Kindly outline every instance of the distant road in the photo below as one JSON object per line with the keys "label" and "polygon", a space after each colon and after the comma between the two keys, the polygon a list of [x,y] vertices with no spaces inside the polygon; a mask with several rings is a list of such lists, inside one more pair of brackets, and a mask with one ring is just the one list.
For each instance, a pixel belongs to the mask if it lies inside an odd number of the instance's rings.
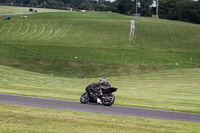
{"label": "distant road", "polygon": [[29,12],[25,13],[0,13],[0,15],[10,15],[23,14],[33,14],[31,13],[27,13]]}
{"label": "distant road", "polygon": [[45,108],[61,110],[65,110],[82,112],[86,112],[102,114],[118,115],[123,116],[139,117],[156,119],[171,120],[179,121],[196,122],[200,122],[200,114],[185,113],[166,111],[155,110],[149,109],[133,108],[129,107],[113,106],[105,106],[97,104],[81,104],[80,102],[76,102],[61,100],[34,97],[24,96],[14,95],[4,94],[0,94],[0,103],[4,104],[22,106],[28,106],[41,108]]}

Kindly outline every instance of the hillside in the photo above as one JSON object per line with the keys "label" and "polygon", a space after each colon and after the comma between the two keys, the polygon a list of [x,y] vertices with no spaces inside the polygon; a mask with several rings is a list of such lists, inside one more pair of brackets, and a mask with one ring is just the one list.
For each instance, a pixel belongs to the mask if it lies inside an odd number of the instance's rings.
{"label": "hillside", "polygon": [[[53,12],[49,13],[29,14],[27,18],[22,18],[18,15],[12,16],[10,21],[6,21],[0,18],[0,64],[37,72],[50,74],[51,73],[62,76],[72,76],[74,75],[91,77],[112,76],[129,75],[150,72],[160,70],[171,69],[176,67],[185,68],[189,67],[194,68],[199,67],[200,63],[200,55],[199,38],[200,26],[193,24],[173,21],[136,17],[135,18],[114,13],[86,12]],[[136,30],[134,38],[129,39],[130,26],[130,22],[133,18],[136,22]],[[168,51],[172,48],[172,52]]]}
{"label": "hillside", "polygon": [[[79,101],[81,96],[85,91],[85,87],[89,84],[99,81],[99,77],[105,77],[110,84],[119,89],[114,94],[116,99],[114,105],[121,106],[192,113],[200,113],[200,86],[199,82],[200,78],[200,49],[199,45],[200,37],[200,26],[194,24],[149,18],[126,16],[114,13],[90,12],[48,12],[38,9],[38,13],[27,15],[27,18],[21,18],[21,15],[10,15],[11,20],[3,20],[4,16],[0,19],[0,93],[21,95],[75,101]],[[55,110],[7,105],[0,104],[0,132],[72,132],[100,132],[104,131],[119,132],[147,132],[152,133],[159,132],[198,132],[200,127],[197,123],[149,119],[145,118],[127,117],[121,116],[97,114]],[[136,21],[135,37],[129,38],[131,20],[133,19]],[[9,8],[10,12],[25,12],[28,10],[17,7]],[[0,8],[0,13],[7,12],[7,8]],[[77,74],[78,78],[71,78]],[[88,78],[81,78],[85,76]]]}

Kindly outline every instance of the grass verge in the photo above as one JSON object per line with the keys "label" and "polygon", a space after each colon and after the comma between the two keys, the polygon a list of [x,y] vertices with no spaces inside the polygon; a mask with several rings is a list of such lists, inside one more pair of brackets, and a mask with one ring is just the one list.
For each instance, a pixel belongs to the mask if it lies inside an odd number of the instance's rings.
{"label": "grass verge", "polygon": [[[200,98],[199,96],[200,92],[199,87],[200,89],[199,79],[200,81],[200,69],[177,69],[173,70],[169,70],[129,76],[125,76],[107,77],[107,81],[113,86],[118,88],[117,92],[113,93],[116,97],[115,105],[146,108],[164,110],[165,110],[194,113],[200,113]],[[95,82],[99,82],[99,78],[88,78],[84,79],[80,77],[77,79],[62,77],[54,75],[54,76],[43,74],[26,71],[4,66],[0,66],[0,93],[23,95],[42,97],[57,99],[62,99],[74,101],[79,101],[81,94],[85,91],[85,87],[89,84]]]}
{"label": "grass verge", "polygon": [[118,132],[123,133],[131,133],[135,132],[140,133],[159,133],[163,132],[168,133],[181,133],[179,132],[191,133],[198,132],[200,129],[199,123],[183,122],[173,121],[159,120],[139,118],[118,116],[113,115],[95,114],[78,112],[64,111],[55,110],[47,109],[43,109],[28,107],[22,107],[0,104],[0,132],[6,133],[13,132],[17,133],[34,132],[43,133],[41,132],[57,133],[55,132],[64,133],[74,133],[81,132],[86,133],[90,132],[97,133],[108,132],[114,133]]}

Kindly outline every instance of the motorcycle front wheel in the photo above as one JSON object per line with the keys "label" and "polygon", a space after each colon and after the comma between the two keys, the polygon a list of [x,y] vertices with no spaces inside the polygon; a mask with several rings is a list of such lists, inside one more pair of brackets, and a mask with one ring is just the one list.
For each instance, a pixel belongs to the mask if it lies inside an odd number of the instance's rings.
{"label": "motorcycle front wheel", "polygon": [[85,93],[81,95],[80,100],[80,102],[84,104],[89,102],[89,98],[87,92],[85,92]]}
{"label": "motorcycle front wheel", "polygon": [[102,99],[102,104],[106,106],[111,106],[114,102],[115,100],[115,96],[112,94],[105,94],[105,98]]}

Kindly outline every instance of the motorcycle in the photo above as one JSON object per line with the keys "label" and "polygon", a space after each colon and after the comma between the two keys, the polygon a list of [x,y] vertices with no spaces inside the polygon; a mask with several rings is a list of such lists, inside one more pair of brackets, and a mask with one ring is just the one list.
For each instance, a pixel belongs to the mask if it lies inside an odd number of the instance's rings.
{"label": "motorcycle", "polygon": [[[106,106],[110,106],[114,103],[115,99],[115,96],[111,93],[117,91],[117,88],[113,87],[105,88],[99,88],[97,84],[95,83],[91,83],[93,84],[88,85],[85,90],[86,90],[86,92],[82,94],[80,98],[80,102],[84,104],[89,102],[90,103],[101,103]],[[100,92],[101,90],[102,94],[101,96]]]}

